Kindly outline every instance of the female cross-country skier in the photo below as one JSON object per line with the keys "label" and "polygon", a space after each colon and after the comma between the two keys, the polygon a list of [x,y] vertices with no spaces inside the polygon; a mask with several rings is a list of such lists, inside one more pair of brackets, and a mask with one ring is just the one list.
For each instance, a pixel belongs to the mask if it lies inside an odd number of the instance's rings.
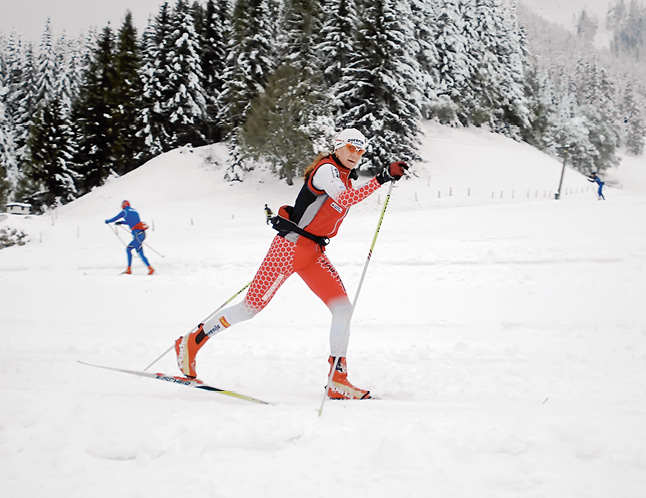
{"label": "female cross-country skier", "polygon": [[[138,212],[130,205],[129,201],[125,200],[121,204],[122,211],[112,218],[105,220],[106,224],[117,222],[116,224],[126,224],[130,227],[133,238],[129,245],[126,247],[128,264],[127,269],[122,273],[131,274],[132,254],[132,250],[136,251],[148,269],[148,275],[152,275],[155,271],[144,254],[142,245],[146,237],[145,231],[148,227],[145,223],[141,222]],[[119,223],[120,218],[125,221]]]}
{"label": "female cross-country skier", "polygon": [[605,198],[602,192],[603,186],[604,186],[604,182],[597,176],[596,172],[592,172],[590,176],[588,177],[588,181],[593,182],[598,184],[598,199],[601,200],[605,200]]}
{"label": "female cross-country skier", "polygon": [[375,177],[361,187],[353,187],[352,180],[358,177],[356,169],[367,146],[367,139],[357,129],[345,129],[335,138],[333,154],[320,154],[305,171],[305,181],[293,206],[282,206],[271,224],[278,231],[242,302],[222,310],[204,323],[200,323],[194,331],[175,340],[175,349],[179,369],[188,377],[196,377],[196,355],[208,340],[216,334],[240,322],[251,319],[267,305],[280,287],[293,273],[297,273],[314,293],[326,304],[331,313],[329,375],[337,357],[339,358],[331,383],[327,388],[327,396],[332,399],[370,399],[370,391],[354,387],[347,378],[346,354],[349,340],[349,325],[352,307],[340,277],[325,253],[325,246],[336,234],[350,207],[362,201],[386,182],[400,180],[408,167],[402,160],[388,165]]}

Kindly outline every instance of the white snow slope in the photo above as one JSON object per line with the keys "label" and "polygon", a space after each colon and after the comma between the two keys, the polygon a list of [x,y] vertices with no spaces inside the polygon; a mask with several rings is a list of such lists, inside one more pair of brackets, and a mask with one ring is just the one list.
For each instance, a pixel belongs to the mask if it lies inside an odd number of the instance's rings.
{"label": "white snow slope", "polygon": [[[329,312],[296,275],[289,280],[262,314],[213,338],[198,355],[198,375],[207,382],[275,403],[267,407],[188,388],[83,366],[77,360],[140,370],[251,280],[275,233],[264,221],[264,202],[274,209],[293,202],[301,185],[290,187],[261,172],[233,185],[222,180],[225,149],[217,146],[169,152],[46,216],[8,217],[0,225],[20,227],[32,236],[29,245],[0,250],[0,497],[130,498],[453,497],[641,498],[646,488],[646,226],[646,159],[627,158],[609,177],[619,188],[606,188],[606,201],[599,201],[584,176],[566,169],[561,200],[554,199],[562,164],[529,147],[480,130],[454,130],[427,124],[421,163],[414,167],[414,176],[397,184],[390,200],[355,311],[348,359],[351,381],[381,397],[380,401],[326,402],[322,418],[317,415],[327,374]],[[384,188],[353,209],[327,251],[353,298],[388,189]],[[129,199],[149,225],[147,254],[158,273],[150,277],[136,258],[133,275],[119,275],[126,263],[124,248],[103,221],[119,212],[121,199]],[[168,354],[152,370],[178,374],[173,354]]]}

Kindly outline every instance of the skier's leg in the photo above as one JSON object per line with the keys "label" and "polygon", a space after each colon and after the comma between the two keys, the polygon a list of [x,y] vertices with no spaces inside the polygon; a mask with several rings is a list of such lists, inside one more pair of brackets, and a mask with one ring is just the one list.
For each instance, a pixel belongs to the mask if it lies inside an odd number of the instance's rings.
{"label": "skier's leg", "polygon": [[321,253],[318,259],[312,264],[297,270],[299,275],[313,292],[326,304],[332,315],[330,334],[330,355],[335,356],[346,356],[349,334],[349,324],[352,307],[346,291],[338,273],[325,254]]}
{"label": "skier's leg", "polygon": [[277,291],[293,272],[293,259],[296,245],[277,235],[273,241],[244,298],[240,303],[224,309],[204,324],[205,332],[209,337],[232,325],[252,318],[267,306]]}
{"label": "skier's leg", "polygon": [[336,365],[331,382],[327,390],[329,397],[333,399],[370,399],[369,391],[355,387],[348,379],[347,362],[346,358],[350,331],[350,323],[352,312],[352,306],[338,273],[325,254],[321,254],[315,263],[299,269],[298,273],[312,291],[323,300],[328,307],[332,315],[330,331],[330,356],[328,360],[330,367],[330,374]]}
{"label": "skier's leg", "polygon": [[293,256],[296,245],[277,235],[273,241],[242,302],[224,309],[202,324],[199,324],[195,331],[176,340],[175,348],[179,367],[186,376],[196,377],[195,358],[197,353],[210,337],[242,321],[251,319],[267,305],[284,282],[293,272]]}
{"label": "skier's leg", "polygon": [[127,263],[128,268],[130,268],[132,264],[132,253],[133,249],[135,249],[137,245],[136,241],[136,237],[133,237],[133,240],[130,242],[126,248],[127,256]]}
{"label": "skier's leg", "polygon": [[136,249],[137,253],[146,266],[150,268],[150,264],[145,255],[144,254],[143,247],[143,243],[146,237],[146,235],[144,231],[140,231],[135,237],[138,243],[138,247]]}

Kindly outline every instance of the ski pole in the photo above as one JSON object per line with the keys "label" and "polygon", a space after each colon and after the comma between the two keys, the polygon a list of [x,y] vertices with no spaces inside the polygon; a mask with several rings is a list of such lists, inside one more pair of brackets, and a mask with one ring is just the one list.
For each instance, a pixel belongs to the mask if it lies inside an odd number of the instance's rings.
{"label": "ski pole", "polygon": [[113,227],[109,224],[107,224],[107,225],[112,233],[113,232],[122,244],[122,245],[127,246],[127,244],[123,241],[119,235],[117,230],[116,227]]}
{"label": "ski pole", "polygon": [[[380,229],[389,201],[394,185],[394,181],[391,181],[390,185],[372,241],[358,286],[352,305],[350,313],[344,334],[348,334],[351,320],[355,309],[362,286],[367,270],[376,242]],[[337,356],[330,372],[326,388],[318,413],[319,417],[322,415],[324,405],[327,399],[327,391],[331,383],[339,361],[339,357]]]}
{"label": "ski pole", "polygon": [[[205,323],[240,294],[252,284],[250,282],[237,292],[221,305],[200,323]],[[146,371],[174,348],[174,344],[166,350],[145,368],[144,367],[144,371]]]}
{"label": "ski pole", "polygon": [[[152,247],[146,242],[144,241],[142,244],[144,245],[149,249],[154,252],[158,255],[164,258],[165,256],[156,250]],[[128,231],[123,225],[119,224],[120,227],[127,232]]]}

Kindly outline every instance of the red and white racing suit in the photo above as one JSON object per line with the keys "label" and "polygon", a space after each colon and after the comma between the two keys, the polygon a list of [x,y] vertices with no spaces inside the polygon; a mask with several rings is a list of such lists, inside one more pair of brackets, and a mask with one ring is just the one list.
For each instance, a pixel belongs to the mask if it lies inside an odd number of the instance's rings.
{"label": "red and white racing suit", "polygon": [[[211,336],[239,322],[252,318],[268,304],[282,284],[295,272],[299,275],[308,286],[328,307],[333,315],[330,333],[330,356],[345,357],[348,345],[351,305],[342,282],[335,268],[325,254],[324,248],[312,240],[294,232],[279,232],[273,241],[242,302],[225,309],[203,324],[205,333]],[[290,219],[301,228],[314,235],[331,238],[336,235],[341,224],[351,206],[360,202],[377,190],[381,186],[375,178],[357,188],[353,187],[349,175],[351,171],[340,164],[334,155],[325,157],[317,164],[300,191]]]}

